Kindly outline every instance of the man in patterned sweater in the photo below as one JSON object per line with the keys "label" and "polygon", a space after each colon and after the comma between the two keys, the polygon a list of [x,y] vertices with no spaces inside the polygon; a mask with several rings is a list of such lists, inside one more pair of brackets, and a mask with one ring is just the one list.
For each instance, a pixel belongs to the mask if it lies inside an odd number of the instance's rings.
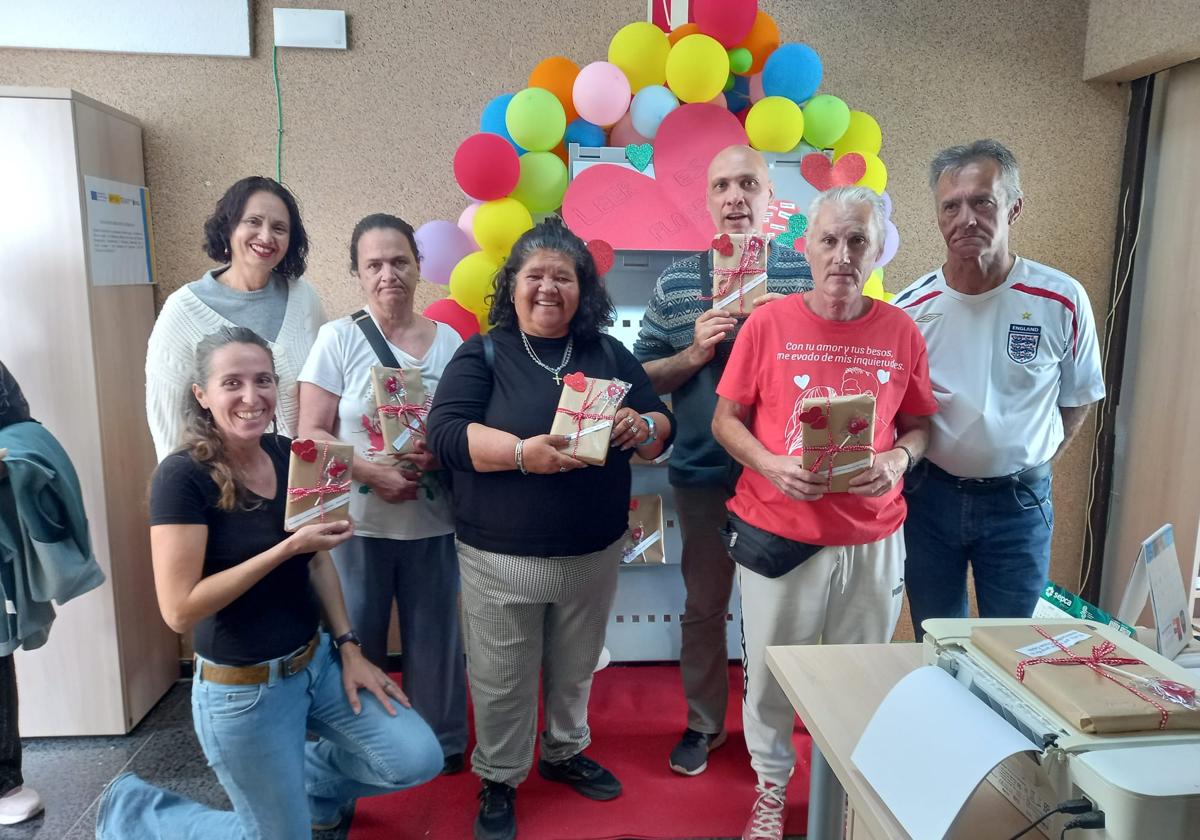
{"label": "man in patterned sweater", "polygon": [[[661,275],[648,304],[634,350],[659,394],[671,394],[678,427],[669,467],[683,539],[682,570],[687,595],[682,623],[681,673],[689,709],[687,729],[670,755],[670,768],[684,775],[697,775],[706,769],[708,752],[725,742],[724,724],[729,686],[725,618],[732,588],[733,566],[719,532],[726,520],[726,506],[736,477],[732,459],[712,437],[711,423],[717,400],[716,389],[742,319],[712,308],[713,287],[710,254],[702,253],[676,262]],[[709,167],[707,182],[708,208],[719,233],[760,232],[773,191],[765,158],[747,146],[731,146],[717,153]],[[802,254],[774,242],[768,255],[768,292],[757,303],[813,288],[810,268]]]}

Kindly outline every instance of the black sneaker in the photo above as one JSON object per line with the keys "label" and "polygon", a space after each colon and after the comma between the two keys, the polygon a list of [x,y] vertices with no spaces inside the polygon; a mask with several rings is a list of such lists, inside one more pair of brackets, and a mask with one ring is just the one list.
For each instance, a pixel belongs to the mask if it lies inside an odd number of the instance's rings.
{"label": "black sneaker", "polygon": [[669,764],[672,770],[683,775],[692,776],[698,775],[706,769],[708,753],[722,745],[728,734],[724,731],[714,734],[707,734],[688,728],[670,754]]}
{"label": "black sneaker", "polygon": [[561,782],[569,785],[580,794],[590,799],[603,801],[613,799],[621,793],[621,784],[612,773],[591,759],[580,753],[562,762],[551,762],[539,759],[538,771],[541,776],[550,781]]}
{"label": "black sneaker", "polygon": [[490,781],[485,779],[478,797],[480,801],[479,811],[474,826],[474,840],[514,840],[516,833],[514,802],[516,794],[515,788],[503,783]]}
{"label": "black sneaker", "polygon": [[445,756],[441,775],[453,775],[463,771],[465,764],[465,758],[463,753],[457,753]]}

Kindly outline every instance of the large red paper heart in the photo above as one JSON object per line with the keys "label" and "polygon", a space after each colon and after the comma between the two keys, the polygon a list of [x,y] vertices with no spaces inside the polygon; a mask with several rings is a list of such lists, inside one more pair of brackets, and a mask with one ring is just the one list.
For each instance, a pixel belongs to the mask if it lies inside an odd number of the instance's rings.
{"label": "large red paper heart", "polygon": [[568,374],[563,377],[563,382],[572,389],[578,392],[584,392],[587,388],[587,379],[586,375],[578,371]]}
{"label": "large red paper heart", "polygon": [[314,441],[307,439],[301,439],[299,440],[294,440],[291,446],[291,451],[304,461],[310,463],[316,462],[317,454],[317,448]]}
{"label": "large red paper heart", "polygon": [[862,179],[866,172],[866,162],[862,155],[855,153],[848,153],[842,156],[835,162],[831,162],[823,153],[810,153],[801,160],[801,175],[812,185],[822,191],[841,186],[850,186]]}
{"label": "large red paper heart", "polygon": [[598,275],[602,277],[605,276],[615,263],[615,253],[613,247],[606,241],[599,239],[595,239],[588,242],[586,247],[592,256],[595,263]]}
{"label": "large red paper heart", "polygon": [[729,146],[749,143],[743,126],[727,109],[704,103],[693,103],[676,108],[663,120],[654,142],[654,179],[618,164],[596,164],[574,176],[564,198],[562,216],[572,231],[585,240],[603,239],[617,249],[673,250],[697,251],[706,249],[716,229],[707,210],[706,189],[707,167],[717,152]]}

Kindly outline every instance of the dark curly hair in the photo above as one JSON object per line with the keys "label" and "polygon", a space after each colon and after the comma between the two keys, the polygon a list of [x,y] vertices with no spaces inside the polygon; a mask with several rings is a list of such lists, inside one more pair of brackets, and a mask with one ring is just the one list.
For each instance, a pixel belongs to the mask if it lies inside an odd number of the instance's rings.
{"label": "dark curly hair", "polygon": [[213,213],[205,222],[203,250],[212,260],[223,263],[229,261],[230,235],[240,221],[249,197],[257,192],[268,192],[280,198],[288,210],[290,224],[288,249],[274,272],[291,281],[302,277],[306,269],[309,241],[303,225],[297,200],[288,189],[274,179],[260,176],[250,176],[237,181],[228,189],[217,203]]}
{"label": "dark curly hair", "polygon": [[545,250],[556,252],[570,259],[574,265],[580,292],[578,308],[569,325],[569,332],[577,339],[583,341],[598,339],[605,327],[611,326],[615,320],[615,308],[600,278],[593,258],[582,239],[568,229],[559,216],[551,215],[521,236],[514,245],[508,258],[497,274],[488,319],[492,326],[516,329],[518,321],[513,300],[516,278],[522,267],[536,251]]}
{"label": "dark curly hair", "polygon": [[421,259],[415,236],[415,231],[411,224],[396,216],[384,213],[374,213],[365,217],[358,222],[353,230],[350,242],[350,269],[352,273],[357,272],[358,268],[358,257],[357,250],[359,241],[362,235],[370,230],[381,229],[393,229],[404,235],[408,241],[412,250],[413,256],[419,265]]}

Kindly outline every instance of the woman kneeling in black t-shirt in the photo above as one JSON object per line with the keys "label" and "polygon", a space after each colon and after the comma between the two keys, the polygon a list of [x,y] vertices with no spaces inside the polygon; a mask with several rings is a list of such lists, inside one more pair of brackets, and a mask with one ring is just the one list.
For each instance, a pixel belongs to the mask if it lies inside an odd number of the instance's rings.
{"label": "woman kneeling in black t-shirt", "polygon": [[[338,579],[327,550],[351,537],[349,522],[312,523],[289,535],[283,529],[290,440],[265,432],[274,417],[278,387],[267,342],[246,328],[227,328],[204,339],[197,348],[186,446],[163,461],[154,474],[151,493],[151,544],[158,600],[166,622],[180,634],[195,628],[196,675],[193,687],[193,720],[201,746],[235,808],[221,812],[149,785],[130,773],[118,777],[107,789],[98,812],[98,838],[213,837],[296,838],[337,824],[356,797],[386,793],[420,784],[441,772],[443,754],[434,734],[413,710],[397,684],[363,657],[350,628]],[[320,609],[339,647],[318,630]],[[306,730],[321,736],[306,743]],[[360,701],[364,688],[375,697]]]}

